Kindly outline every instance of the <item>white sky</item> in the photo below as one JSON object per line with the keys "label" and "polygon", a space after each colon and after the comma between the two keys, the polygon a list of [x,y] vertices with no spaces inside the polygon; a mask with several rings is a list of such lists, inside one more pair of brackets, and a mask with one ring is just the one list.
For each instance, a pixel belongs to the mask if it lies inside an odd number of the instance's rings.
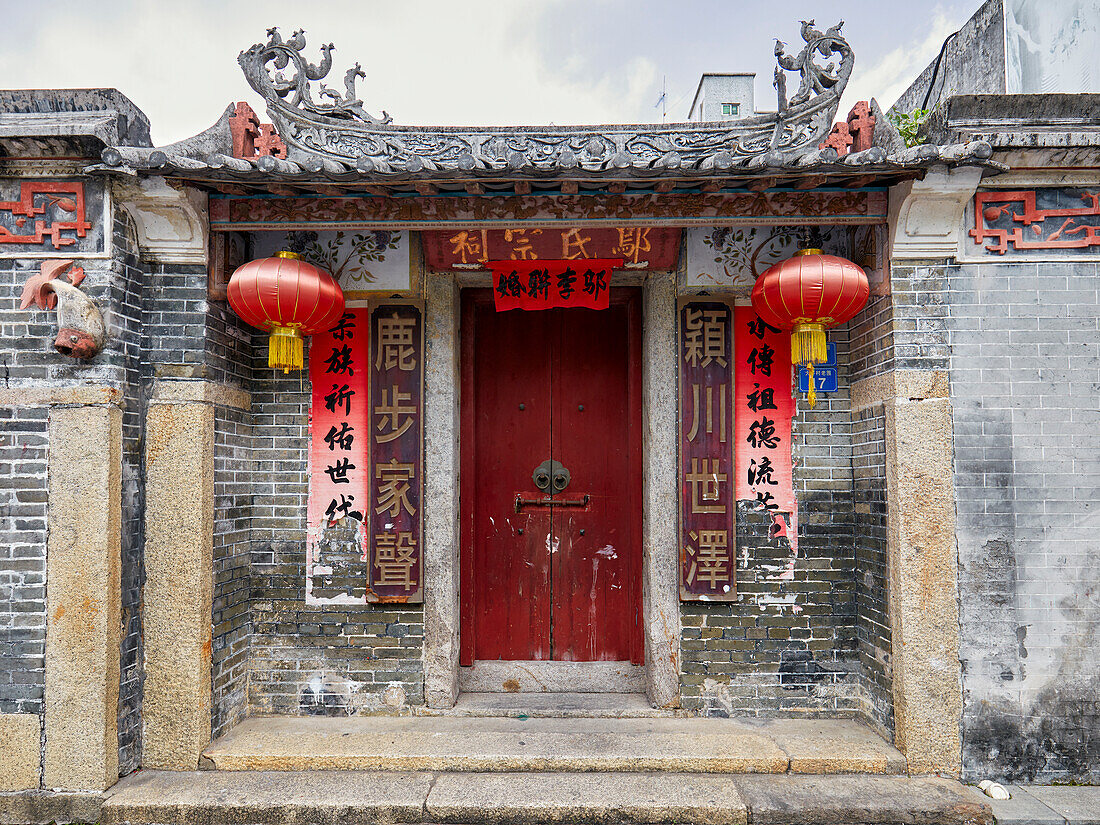
{"label": "white sky", "polygon": [[942,0],[928,4],[912,0],[788,0],[784,4],[727,0],[401,0],[100,0],[54,0],[47,5],[1,0],[7,32],[0,56],[0,86],[11,88],[116,87],[149,115],[157,145],[185,138],[210,126],[229,102],[247,99],[266,121],[262,104],[246,83],[235,60],[239,51],[264,40],[266,27],[278,25],[286,38],[298,27],[307,30],[307,55],[317,59],[322,41],[337,45],[329,85],[341,90],[344,71],[358,60],[368,76],[356,88],[369,112],[387,110],[398,124],[483,125],[656,122],[662,118],[656,104],[664,78],[668,88],[668,121],[685,119],[701,72],[756,71],[756,107],[773,111],[776,97],[771,84],[774,38],[783,39],[792,53],[800,46],[799,19],[815,16],[821,30],[845,18],[845,32],[856,53],[856,67],[840,112],[873,95],[886,109],[936,55],[945,37],[963,24],[980,5],[980,0]]}

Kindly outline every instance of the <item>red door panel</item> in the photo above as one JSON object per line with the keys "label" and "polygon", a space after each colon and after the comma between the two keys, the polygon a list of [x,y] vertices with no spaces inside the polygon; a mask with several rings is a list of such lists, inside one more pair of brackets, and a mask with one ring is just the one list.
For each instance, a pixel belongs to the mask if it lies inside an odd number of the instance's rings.
{"label": "red door panel", "polygon": [[640,514],[640,475],[632,459],[640,454],[640,406],[632,396],[637,360],[631,357],[640,330],[637,301],[615,300],[607,311],[559,310],[560,330],[551,368],[554,403],[552,446],[555,458],[571,472],[571,483],[559,497],[571,502],[590,496],[586,507],[565,506],[554,508],[553,532],[559,544],[553,560],[553,658],[576,661],[613,660],[641,660],[640,629],[640,538],[634,528]]}
{"label": "red door panel", "polygon": [[[573,310],[495,313],[490,290],[463,291],[461,434],[461,664],[493,659],[626,660],[643,662],[641,623],[641,478],[640,305],[638,290],[615,289],[609,311]],[[566,490],[553,498],[567,502],[590,496],[587,506],[524,507],[515,513],[515,498],[546,499],[531,478],[536,466],[553,457],[569,469],[572,479]]]}
{"label": "red door panel", "polygon": [[551,424],[549,372],[530,365],[544,360],[538,343],[546,341],[551,320],[542,313],[496,313],[491,302],[479,302],[472,310],[474,341],[472,389],[476,405],[472,423],[474,454],[471,496],[462,503],[471,512],[473,536],[471,574],[476,585],[472,594],[472,633],[477,642],[477,659],[550,659],[550,568],[547,547],[550,535],[551,509],[536,508],[515,512],[514,502],[517,492],[531,499],[540,496],[532,480],[532,470],[549,456]]}

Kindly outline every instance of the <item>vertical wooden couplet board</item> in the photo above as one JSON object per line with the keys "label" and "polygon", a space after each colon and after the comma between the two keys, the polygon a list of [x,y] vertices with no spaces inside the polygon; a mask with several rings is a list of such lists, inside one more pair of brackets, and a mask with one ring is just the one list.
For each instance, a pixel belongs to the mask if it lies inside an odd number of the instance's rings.
{"label": "vertical wooden couplet board", "polygon": [[731,303],[713,298],[681,299],[679,310],[678,351],[680,382],[680,599],[699,601],[728,601],[736,599],[734,470],[733,457],[733,315]]}
{"label": "vertical wooden couplet board", "polygon": [[394,302],[374,305],[371,314],[371,458],[373,493],[370,515],[370,600],[386,602],[422,602],[422,521],[423,331],[422,311],[418,302]]}
{"label": "vertical wooden couplet board", "polygon": [[312,391],[306,599],[308,604],[365,604],[371,602],[417,602],[422,600],[422,512],[423,330],[422,311],[419,302],[396,300],[348,309],[333,330],[312,337],[309,364]]}

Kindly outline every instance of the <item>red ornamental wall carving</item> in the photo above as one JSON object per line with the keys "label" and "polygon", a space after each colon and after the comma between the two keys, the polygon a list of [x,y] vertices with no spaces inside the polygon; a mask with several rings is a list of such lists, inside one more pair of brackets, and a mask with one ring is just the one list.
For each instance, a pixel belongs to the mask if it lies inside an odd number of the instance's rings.
{"label": "red ornamental wall carving", "polygon": [[1100,247],[1100,192],[1069,188],[1048,188],[1023,190],[978,192],[974,200],[973,228],[968,232],[974,244],[982,246],[986,253],[1012,256],[1045,254],[1060,250],[1070,254]]}
{"label": "red ornamental wall carving", "polygon": [[19,182],[17,196],[14,200],[0,201],[0,244],[46,246],[53,250],[77,247],[66,252],[99,251],[88,248],[85,242],[93,225],[88,219],[89,212],[83,181],[24,180]]}

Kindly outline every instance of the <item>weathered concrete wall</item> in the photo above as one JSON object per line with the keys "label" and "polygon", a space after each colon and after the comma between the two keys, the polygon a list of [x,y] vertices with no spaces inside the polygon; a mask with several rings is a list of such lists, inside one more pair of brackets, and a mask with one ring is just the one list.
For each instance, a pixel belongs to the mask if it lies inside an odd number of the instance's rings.
{"label": "weathered concrete wall", "polygon": [[972,780],[990,776],[1017,781],[1100,781],[1100,603],[1100,549],[1096,541],[1100,484],[1100,413],[1096,407],[1100,375],[1100,274],[1095,263],[990,263],[945,268],[952,345],[951,400],[954,407],[962,661],[964,694],[963,733],[964,774]]}
{"label": "weathered concrete wall", "polygon": [[1003,0],[987,0],[947,43],[941,58],[933,60],[892,106],[890,112],[904,114],[918,108],[933,109],[939,102],[957,94],[1005,94],[1005,68]]}

